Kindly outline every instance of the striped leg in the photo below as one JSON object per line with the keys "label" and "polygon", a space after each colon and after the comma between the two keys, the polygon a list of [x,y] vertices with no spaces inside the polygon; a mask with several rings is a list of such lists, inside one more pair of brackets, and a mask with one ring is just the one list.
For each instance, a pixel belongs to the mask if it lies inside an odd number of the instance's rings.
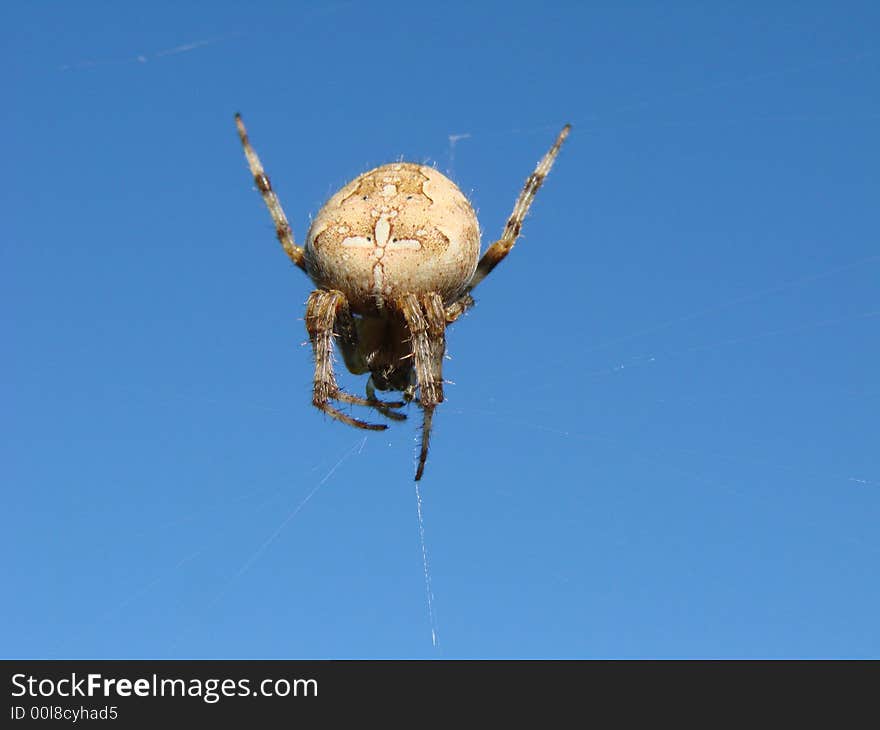
{"label": "striped leg", "polygon": [[245,127],[240,114],[235,114],[235,120],[239,136],[252,174],[257,187],[260,192],[274,222],[278,239],[287,254],[296,266],[305,270],[304,249],[296,244],[289,224],[278,198],[274,191],[258,156],[250,144]]}
{"label": "striped leg", "polygon": [[371,430],[385,430],[388,425],[368,423],[345,414],[330,404],[331,399],[351,404],[369,406],[381,410],[397,406],[398,404],[360,398],[344,392],[338,387],[333,369],[332,358],[332,344],[337,316],[343,320],[350,317],[346,300],[342,292],[334,290],[316,290],[309,296],[306,312],[306,326],[313,348],[315,360],[315,369],[313,393],[313,405],[332,417],[351,426]]}
{"label": "striped leg", "polygon": [[446,317],[441,297],[436,293],[422,295],[421,301],[413,294],[408,294],[401,298],[399,305],[404,316],[411,334],[412,349],[420,396],[419,401],[424,413],[421,446],[415,480],[419,481],[423,474],[428,453],[435,407],[444,400],[443,390],[442,363],[445,352],[445,339]]}
{"label": "striped leg", "polygon": [[520,234],[523,222],[538,191],[553,165],[560,149],[570,130],[570,125],[565,125],[550,149],[544,156],[526,182],[515,204],[512,212],[506,224],[502,237],[488,248],[480,260],[468,287],[466,294],[473,290],[510,252]]}
{"label": "striped leg", "polygon": [[445,308],[445,317],[447,325],[453,323],[467,311],[474,306],[475,302],[473,298],[469,294],[465,294]]}

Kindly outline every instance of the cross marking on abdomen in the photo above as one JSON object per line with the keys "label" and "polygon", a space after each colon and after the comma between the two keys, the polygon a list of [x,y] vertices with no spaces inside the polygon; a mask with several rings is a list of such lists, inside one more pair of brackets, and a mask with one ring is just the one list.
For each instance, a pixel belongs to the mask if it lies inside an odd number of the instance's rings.
{"label": "cross marking on abdomen", "polygon": [[345,247],[358,248],[372,248],[371,254],[376,260],[373,269],[373,292],[379,302],[383,293],[384,277],[384,268],[380,261],[388,250],[421,250],[421,242],[416,239],[398,239],[390,240],[392,228],[390,218],[394,217],[397,211],[386,211],[380,212],[374,209],[373,214],[377,216],[372,238],[363,236],[348,236],[342,240],[341,245]]}

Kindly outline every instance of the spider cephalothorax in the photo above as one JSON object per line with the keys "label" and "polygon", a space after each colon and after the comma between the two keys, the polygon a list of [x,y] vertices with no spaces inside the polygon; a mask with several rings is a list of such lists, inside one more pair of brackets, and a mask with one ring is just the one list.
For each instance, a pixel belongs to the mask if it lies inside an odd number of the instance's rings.
{"label": "spider cephalothorax", "polygon": [[[308,274],[318,287],[308,298],[305,323],[315,354],[313,404],[330,416],[360,429],[383,430],[387,425],[368,423],[337,410],[332,401],[371,407],[392,420],[406,419],[397,409],[417,397],[424,414],[421,447],[415,480],[421,479],[427,456],[434,409],[443,399],[442,361],[445,354],[445,329],[474,303],[469,293],[511,251],[535,195],[549,171],[570,128],[567,124],[526,182],[501,237],[480,257],[479,225],[472,206],[455,184],[434,168],[406,162],[393,163],[365,172],[333,195],[316,216],[308,232],[304,249],[295,244],[286,216],[248,139],[241,117],[236,114],[236,124],[254,180],[274,220],[278,238],[291,260]],[[335,339],[350,373],[369,374],[365,399],[343,392],[336,383],[332,361],[332,344]],[[404,401],[381,401],[375,397],[375,390],[402,392]]]}

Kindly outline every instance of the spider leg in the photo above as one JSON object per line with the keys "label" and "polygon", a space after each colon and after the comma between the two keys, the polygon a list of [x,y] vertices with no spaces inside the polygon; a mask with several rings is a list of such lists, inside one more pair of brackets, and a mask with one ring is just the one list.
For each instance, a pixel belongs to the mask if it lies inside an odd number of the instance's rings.
{"label": "spider leg", "polygon": [[401,421],[406,420],[407,416],[405,414],[390,410],[392,408],[400,408],[407,404],[403,401],[387,402],[379,400],[375,394],[375,386],[371,375],[368,380],[366,385],[367,403],[373,407],[383,415],[393,420]]}
{"label": "spider leg", "polygon": [[313,392],[313,405],[332,417],[354,427],[371,430],[385,430],[388,425],[368,423],[346,415],[330,404],[331,399],[358,405],[370,405],[375,407],[376,403],[351,395],[340,390],[336,382],[332,362],[332,343],[337,315],[349,316],[347,302],[342,292],[334,290],[316,290],[309,296],[306,312],[306,326],[313,348],[315,360],[315,370]]}
{"label": "spider leg", "polygon": [[565,124],[553,145],[540,161],[534,171],[526,181],[507,222],[501,238],[492,244],[482,256],[462,298],[466,297],[510,252],[520,234],[523,222],[538,191],[553,165],[561,147],[570,131],[571,125]]}
{"label": "spider leg", "polygon": [[435,407],[444,400],[443,390],[442,363],[445,352],[445,338],[446,316],[441,297],[434,292],[421,296],[421,302],[415,294],[406,294],[398,302],[410,331],[414,362],[419,391],[419,401],[424,413],[420,451],[415,480],[419,481],[423,474],[428,453]]}
{"label": "spider leg", "polygon": [[454,322],[468,310],[475,305],[474,299],[468,294],[464,294],[445,308],[445,319],[447,325]]}
{"label": "spider leg", "polygon": [[305,271],[304,249],[296,244],[288,221],[279,200],[273,189],[260,160],[249,141],[246,130],[240,114],[235,114],[235,120],[239,136],[252,174],[256,185],[259,190],[274,222],[278,239],[287,254],[296,266]]}

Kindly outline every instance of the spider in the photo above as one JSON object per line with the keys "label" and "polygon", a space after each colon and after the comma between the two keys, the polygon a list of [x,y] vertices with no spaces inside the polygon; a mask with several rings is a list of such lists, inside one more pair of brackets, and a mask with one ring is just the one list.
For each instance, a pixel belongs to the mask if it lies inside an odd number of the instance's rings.
{"label": "spider", "polygon": [[[307,299],[305,322],[315,361],[312,404],[331,417],[359,429],[384,430],[388,425],[365,422],[338,410],[334,402],[369,407],[388,419],[401,421],[407,417],[398,410],[417,397],[424,416],[415,481],[423,478],[436,406],[444,400],[442,363],[445,353],[445,330],[475,303],[470,292],[511,252],[536,193],[549,172],[571,127],[566,124],[524,185],[501,236],[480,256],[480,231],[474,208],[454,183],[434,168],[407,162],[387,164],[365,172],[333,195],[312,221],[303,247],[296,245],[288,220],[249,138],[240,114],[235,115],[237,129],[251,173],[275,224],[277,237],[292,262],[309,276],[317,287]],[[342,391],[335,379],[331,346],[335,340],[348,370],[355,375],[370,373],[364,398]],[[401,392],[402,401],[387,401],[376,398],[376,390]]]}

